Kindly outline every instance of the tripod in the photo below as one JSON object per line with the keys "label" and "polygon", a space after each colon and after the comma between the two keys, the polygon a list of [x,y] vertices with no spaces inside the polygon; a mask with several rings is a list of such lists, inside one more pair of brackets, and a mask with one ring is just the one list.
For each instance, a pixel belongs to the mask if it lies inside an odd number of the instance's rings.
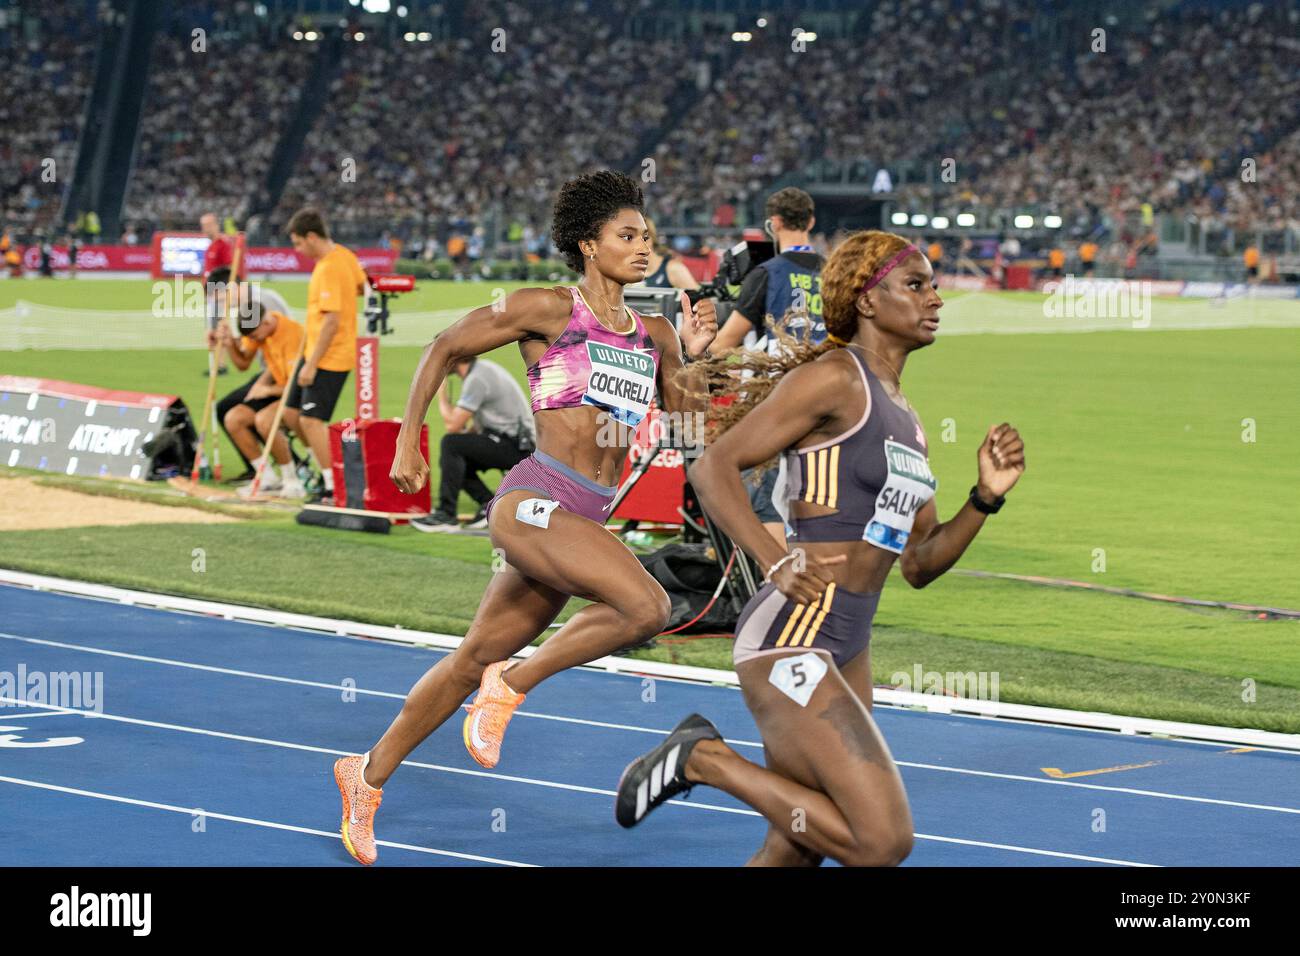
{"label": "tripod", "polygon": [[[721,573],[727,577],[726,592],[737,614],[757,590],[761,575],[751,559],[726,535],[719,529],[706,512],[701,509],[703,532],[712,548]],[[669,434],[647,449],[633,464],[628,477],[616,494],[609,509],[612,514],[646,473],[663,450],[683,447]],[[678,508],[688,529],[694,527],[694,522],[683,508]],[[733,553],[736,559],[732,562]]]}

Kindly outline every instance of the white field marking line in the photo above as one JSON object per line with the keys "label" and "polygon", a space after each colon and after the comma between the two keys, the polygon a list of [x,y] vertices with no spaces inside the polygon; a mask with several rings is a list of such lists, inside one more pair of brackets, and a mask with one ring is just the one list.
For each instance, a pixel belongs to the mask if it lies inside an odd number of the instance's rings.
{"label": "white field marking line", "polygon": [[[192,808],[183,808],[29,781],[0,776],[0,782],[8,782],[186,813],[192,816],[196,811],[215,818],[327,836],[334,839],[335,834],[287,825],[210,813]],[[95,714],[98,718],[125,723],[304,751],[335,755],[348,755],[344,752],[325,748],[174,725],[109,714]],[[516,776],[455,768],[415,761],[404,761],[402,766],[408,766],[607,796],[616,796],[616,791]],[[1087,856],[966,839],[935,836],[917,833],[915,838],[1006,850],[1034,855],[1042,855],[1129,866],[1152,866],[1156,865]],[[729,807],[685,800],[668,800],[668,805],[757,817],[763,816],[753,809]],[[377,841],[382,845],[516,866],[528,865],[408,845]],[[66,708],[65,712],[75,714],[84,712]]]}
{"label": "white field marking line", "polygon": [[[1300,814],[1300,809],[1246,803],[1242,802],[1082,783],[1074,781],[1063,781],[1000,773],[904,762],[897,765],[926,770],[934,770],[1016,781],[1062,785],[1142,796],[1284,813]],[[104,713],[60,707],[61,712],[94,717],[128,724],[195,734],[242,742],[345,757],[349,752],[328,748],[255,737]],[[470,776],[474,776],[564,790],[616,797],[616,791],[526,777],[406,760],[401,765]],[[759,816],[755,811],[694,801],[670,800],[671,804],[725,812]],[[10,698],[0,697],[0,703],[12,702]]]}
{"label": "white field marking line", "polygon": [[[1025,705],[993,703],[876,688],[873,692],[874,701],[896,713],[920,707],[928,713],[967,719],[977,718],[1019,725],[1027,724],[1095,734],[1149,735],[1173,738],[1177,743],[1213,747],[1229,744],[1245,745],[1260,750],[1295,755],[1300,749],[1300,735],[1185,723]],[[462,645],[464,637],[353,622],[134,590],[0,568],[0,584],[172,613],[222,618],[243,623],[284,627],[309,636],[327,636],[397,644],[447,651]],[[739,687],[735,671],[608,657],[583,665],[583,670],[700,684],[720,683],[730,687]],[[522,659],[538,649],[529,646],[514,657]]]}
{"label": "white field marking line", "polygon": [[[136,661],[172,666],[233,676],[328,690],[345,691],[357,694],[405,701],[407,694],[381,691],[241,670],[172,659],[141,655],[84,645],[27,637],[0,631],[0,638],[45,646],[67,649]],[[672,731],[571,717],[516,710],[515,716],[519,716],[612,729],[656,734],[665,736]],[[762,742],[726,739],[728,744],[762,748]]]}
{"label": "white field marking line", "polygon": [[1091,862],[1143,868],[1160,868],[1161,864],[1155,864],[1073,854],[1065,852],[1036,849],[1028,849],[1011,845],[921,834],[917,833],[916,838],[941,842],[990,848]]}
{"label": "white field marking line", "polygon": [[[334,756],[352,756],[352,752],[317,746],[256,737],[105,713],[78,710],[73,708],[59,708],[65,714],[92,717],[126,724],[212,737],[222,739]],[[617,791],[486,771],[461,768],[409,760],[404,760],[402,765],[468,776],[473,776],[572,791],[615,797]],[[750,810],[683,801],[668,802],[734,813],[753,814]],[[0,703],[10,702],[10,698],[0,697]]]}
{"label": "white field marking line", "polygon": [[[190,816],[199,815],[208,818],[328,838],[341,841],[340,834],[316,829],[192,808],[183,807],[35,781],[5,776],[0,776],[0,783],[6,783],[154,809],[180,813]],[[536,865],[514,861],[381,840],[376,840],[377,844],[381,846],[461,859],[517,867],[532,867]]]}
{"label": "white field marking line", "polygon": [[63,713],[59,711],[47,711],[30,714],[24,713],[18,713],[8,710],[6,704],[6,709],[0,709],[0,722],[7,720],[20,720],[24,721],[51,716],[63,716]]}
{"label": "white field marking line", "polygon": [[[1090,789],[1134,795],[1287,813],[1300,814],[1300,808],[1281,807],[1220,799],[1037,777],[1024,775],[896,760],[896,766],[986,777],[997,779]],[[405,695],[285,677],[229,669],[208,665],[145,656],[42,639],[23,637],[0,631],[0,638],[70,649],[147,662],[164,664],[231,675],[331,690],[345,690],[359,694],[405,700]],[[519,711],[516,715],[582,725],[667,736],[672,731],[644,727]],[[763,743],[725,738],[724,742],[733,746],[762,747]],[[453,768],[411,763],[416,766],[427,766],[461,772]],[[69,710],[89,716],[105,716],[97,713]],[[171,729],[190,729],[174,725],[159,725]],[[529,778],[518,778],[520,782],[537,783]],[[136,718],[118,717],[119,720],[136,721]],[[0,698],[0,703],[8,702],[10,698]],[[489,776],[506,777],[498,774],[484,774]],[[593,790],[605,794],[613,791]],[[139,720],[146,725],[150,722]]]}

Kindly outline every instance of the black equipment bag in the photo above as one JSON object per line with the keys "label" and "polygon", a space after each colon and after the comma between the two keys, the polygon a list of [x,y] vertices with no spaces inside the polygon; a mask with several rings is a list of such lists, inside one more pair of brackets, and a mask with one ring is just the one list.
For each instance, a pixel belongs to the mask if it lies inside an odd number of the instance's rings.
{"label": "black equipment bag", "polygon": [[[671,601],[672,611],[666,630],[677,628],[699,615],[709,603],[721,577],[721,569],[715,558],[709,557],[707,543],[679,544],[668,545],[648,555],[639,556],[639,560],[655,580],[663,586]],[[704,616],[680,633],[734,633],[740,609],[732,596],[730,588],[724,588],[718,599]]]}

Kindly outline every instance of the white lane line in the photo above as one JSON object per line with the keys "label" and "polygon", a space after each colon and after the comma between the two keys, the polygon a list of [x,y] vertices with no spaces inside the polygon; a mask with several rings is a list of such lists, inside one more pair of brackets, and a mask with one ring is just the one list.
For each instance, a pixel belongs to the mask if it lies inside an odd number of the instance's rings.
{"label": "white lane line", "polygon": [[[331,839],[340,839],[337,833],[198,809],[188,808],[0,775],[0,782],[179,813],[191,816],[198,814],[220,820],[319,836]],[[915,838],[919,839],[1105,864],[1140,867],[1150,867],[1158,865],[981,841],[916,833]],[[518,867],[532,867],[536,865],[389,841],[377,840],[377,845],[479,862]],[[407,761],[412,766],[474,775],[613,796],[614,791],[574,786],[478,771],[466,771],[417,762]],[[760,817],[759,813],[751,809],[727,807],[689,801],[669,800],[671,805]],[[271,741],[257,741],[287,748],[334,753],[323,749]],[[237,739],[241,738],[212,731],[187,729],[192,732]],[[133,723],[150,723],[108,715],[112,719]]]}
{"label": "white lane line", "polygon": [[[125,804],[183,814],[191,817],[196,815],[236,823],[323,837],[342,842],[339,834],[321,830],[276,822],[227,814],[195,808],[189,808],[35,781],[0,775],[0,782]],[[532,867],[536,865],[520,862],[388,841],[376,840],[377,845],[381,846],[471,861],[518,867]]]}
{"label": "white lane line", "polygon": [[[911,761],[895,760],[897,766],[920,770],[938,771],[1012,781],[1104,791],[1130,795],[1284,813],[1300,814],[1300,808],[1286,807],[1096,784],[966,768],[943,766]],[[403,700],[406,695],[219,667],[171,659],[151,657],[93,647],[26,637],[0,632],[0,637],[30,643],[101,654],[128,659],[282,683]],[[665,736],[672,731],[531,712],[518,711],[515,715],[582,725]],[[761,742],[724,738],[729,745],[762,748]],[[176,726],[139,721],[144,725],[178,729],[185,729]],[[455,768],[433,767],[454,772],[473,773]],[[91,712],[69,711],[89,716],[100,716]],[[266,742],[251,738],[246,739],[253,742]],[[500,778],[500,774],[483,774]]]}
{"label": "white lane line", "polygon": [[1026,848],[1010,845],[948,837],[914,834],[916,838],[948,843],[990,848],[1091,862],[1123,866],[1150,868],[1159,868],[1160,864],[1154,864],[1075,854],[1065,852]]}
{"label": "white lane line", "polygon": [[1076,781],[1059,780],[1012,774],[917,763],[906,763],[899,761],[898,765],[917,769],[947,772],[1015,781],[1050,784],[1133,795],[1202,803],[1290,814],[1300,814],[1300,808],[1267,805],[1130,788],[1084,783]]}
{"label": "white lane line", "polygon": [[24,721],[34,719],[51,716],[62,716],[65,714],[61,711],[46,711],[34,713],[21,713],[12,711],[8,709],[8,705],[6,705],[4,710],[0,710],[0,721],[12,719]]}
{"label": "white lane line", "polygon": [[[334,691],[344,691],[361,695],[405,701],[407,694],[367,689],[348,685],[286,677],[174,659],[149,656],[84,645],[28,637],[0,631],[0,638],[33,644],[72,650],[124,659],[232,676]],[[609,722],[516,710],[515,716],[525,717],[611,729],[654,734],[664,736],[672,731]],[[761,748],[761,742],[727,739],[728,744]]]}

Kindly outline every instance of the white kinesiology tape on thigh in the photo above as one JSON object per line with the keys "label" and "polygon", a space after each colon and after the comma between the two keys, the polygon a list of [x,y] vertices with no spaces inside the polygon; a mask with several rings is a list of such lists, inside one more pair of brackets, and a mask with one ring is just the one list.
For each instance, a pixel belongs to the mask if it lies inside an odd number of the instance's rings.
{"label": "white kinesiology tape on thigh", "polygon": [[529,498],[520,502],[517,508],[516,515],[517,520],[544,529],[548,528],[550,515],[553,510],[559,506],[557,501],[539,498]]}

